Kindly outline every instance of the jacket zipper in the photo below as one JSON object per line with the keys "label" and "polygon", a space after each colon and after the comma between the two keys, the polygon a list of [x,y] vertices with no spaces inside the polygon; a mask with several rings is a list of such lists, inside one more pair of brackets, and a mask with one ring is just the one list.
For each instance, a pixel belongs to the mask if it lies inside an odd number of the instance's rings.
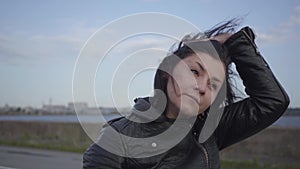
{"label": "jacket zipper", "polygon": [[199,144],[201,148],[205,155],[206,165],[207,165],[207,169],[209,169],[209,160],[208,153],[204,146],[201,144]]}

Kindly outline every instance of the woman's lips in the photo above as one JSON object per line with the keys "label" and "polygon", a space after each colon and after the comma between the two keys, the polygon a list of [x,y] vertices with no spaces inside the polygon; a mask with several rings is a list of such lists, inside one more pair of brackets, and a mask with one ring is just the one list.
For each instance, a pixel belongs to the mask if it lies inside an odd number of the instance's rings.
{"label": "woman's lips", "polygon": [[200,105],[200,99],[199,99],[195,96],[188,94],[183,94],[191,98],[199,105]]}

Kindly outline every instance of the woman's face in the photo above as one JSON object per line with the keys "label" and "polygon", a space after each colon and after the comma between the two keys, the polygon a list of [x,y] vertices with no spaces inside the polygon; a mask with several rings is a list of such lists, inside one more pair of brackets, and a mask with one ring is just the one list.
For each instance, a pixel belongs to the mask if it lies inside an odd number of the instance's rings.
{"label": "woman's face", "polygon": [[204,53],[198,53],[187,57],[183,59],[175,66],[171,76],[168,78],[167,89],[168,100],[167,115],[170,118],[176,118],[180,111],[186,116],[195,116],[205,111],[212,103],[215,99],[223,83],[225,76],[225,66],[221,61],[214,58],[208,54]]}

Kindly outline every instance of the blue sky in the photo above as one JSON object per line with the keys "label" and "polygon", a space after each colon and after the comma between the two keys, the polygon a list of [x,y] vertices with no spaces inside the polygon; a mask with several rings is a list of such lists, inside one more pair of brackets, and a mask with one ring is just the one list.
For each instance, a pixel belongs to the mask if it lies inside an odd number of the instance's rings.
{"label": "blue sky", "polygon": [[[48,104],[50,97],[53,104],[66,104],[72,100],[72,77],[75,63],[81,49],[90,36],[106,24],[121,17],[141,12],[159,12],[171,14],[183,18],[192,23],[201,30],[207,29],[219,22],[233,17],[247,15],[242,25],[248,25],[252,27],[258,36],[257,42],[261,52],[265,57],[278,79],[286,89],[291,98],[291,107],[300,107],[299,72],[300,54],[300,1],[294,0],[264,1],[255,0],[247,1],[188,0],[184,1],[168,0],[96,1],[29,1],[6,0],[1,2],[0,9],[0,76],[1,80],[0,87],[0,106],[7,104],[17,106],[30,106],[39,107],[43,104]],[[136,89],[135,93],[141,92],[141,96],[147,93],[152,84],[147,82],[146,92],[141,89]],[[109,96],[105,94],[101,95],[101,89],[96,89],[97,94],[104,98]],[[108,101],[102,100],[103,105],[110,105]],[[146,81],[142,79],[139,83]],[[94,104],[89,102],[90,106]]]}

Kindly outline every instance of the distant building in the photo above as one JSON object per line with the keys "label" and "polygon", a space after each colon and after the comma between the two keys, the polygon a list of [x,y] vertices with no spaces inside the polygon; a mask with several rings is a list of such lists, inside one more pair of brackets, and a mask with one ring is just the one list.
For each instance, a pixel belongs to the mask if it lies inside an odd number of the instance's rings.
{"label": "distant building", "polygon": [[78,113],[83,113],[85,109],[86,110],[89,109],[88,104],[89,103],[83,102],[69,102],[68,104],[68,108],[74,112],[76,111]]}
{"label": "distant building", "polygon": [[100,113],[100,109],[96,107],[92,108],[90,108],[84,109],[82,111],[82,113],[89,114],[99,114]]}
{"label": "distant building", "polygon": [[100,111],[102,114],[106,114],[117,113],[118,112],[116,108],[108,107],[100,107]]}
{"label": "distant building", "polygon": [[70,112],[70,108],[69,110],[65,105],[43,105],[42,110],[49,113],[68,113]]}
{"label": "distant building", "polygon": [[130,113],[131,112],[131,108],[118,108],[118,109],[114,107],[89,107],[87,102],[70,102],[66,105],[56,105],[52,104],[52,102],[50,99],[49,104],[46,104],[42,105],[42,108],[34,108],[29,106],[25,107],[18,107],[10,106],[6,104],[2,107],[0,107],[0,115],[10,114],[11,115],[18,114],[37,115],[58,114],[76,114],[74,113],[81,114],[101,114],[105,115],[110,114],[117,114],[126,115]]}
{"label": "distant building", "polygon": [[28,106],[26,107],[24,107],[23,110],[25,114],[33,114],[38,112],[35,108]]}

